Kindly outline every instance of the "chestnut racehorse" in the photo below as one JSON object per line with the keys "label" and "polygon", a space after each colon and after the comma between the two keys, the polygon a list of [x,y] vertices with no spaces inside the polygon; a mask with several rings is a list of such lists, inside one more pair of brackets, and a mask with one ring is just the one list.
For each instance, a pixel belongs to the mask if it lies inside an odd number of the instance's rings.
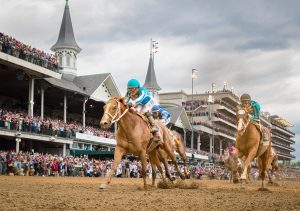
{"label": "chestnut racehorse", "polygon": [[187,178],[189,177],[189,175],[187,165],[186,163],[187,159],[186,154],[186,150],[185,146],[184,141],[181,134],[174,130],[172,130],[173,140],[171,141],[173,141],[172,145],[173,151],[176,151],[179,155],[184,165],[184,173]]}
{"label": "chestnut racehorse", "polygon": [[[269,179],[269,183],[273,184],[274,183],[272,177],[271,173],[272,174],[278,170],[278,157],[277,152],[272,146],[271,151],[271,153],[269,158],[268,160],[266,172]],[[262,166],[262,162],[260,158],[257,159],[259,169],[261,164]],[[271,167],[271,171],[270,173],[270,169]]]}
{"label": "chestnut racehorse", "polygon": [[[186,164],[187,158],[185,153],[186,149],[185,150],[184,142],[182,137],[177,131],[173,130],[171,132],[173,137],[169,140],[164,140],[164,144],[168,146],[171,150],[173,153],[177,152],[180,156],[184,164],[184,173],[186,178],[190,178],[189,177],[188,169]],[[156,173],[156,166],[158,167],[159,163],[156,163],[156,161],[152,162],[151,159],[154,157],[158,156],[158,159],[164,164],[166,172],[166,176],[171,180],[172,180],[170,173],[168,169],[167,170],[168,166],[167,162],[170,157],[163,151],[158,149],[156,156],[156,151],[152,152],[152,156],[151,157],[151,153],[149,157],[152,168],[152,183],[153,187],[155,185]],[[151,164],[156,164],[154,165]]]}
{"label": "chestnut racehorse", "polygon": [[[251,119],[251,116],[244,107],[238,106],[237,109],[237,129],[236,146],[237,150],[236,157],[236,164],[237,162],[237,158],[241,158],[245,156],[244,167],[243,172],[241,176],[241,180],[247,180],[247,172],[251,162],[256,156],[260,159],[259,166],[259,173],[262,180],[262,184],[261,188],[264,188],[265,171],[267,170],[268,166],[268,161],[271,154],[271,134],[269,130],[265,129],[268,136],[268,142],[261,144],[261,134],[256,125]],[[236,174],[237,170],[237,165],[235,165],[233,170]]]}
{"label": "chestnut racehorse", "polygon": [[[111,183],[111,177],[122,157],[124,155],[127,153],[131,153],[139,157],[141,161],[142,167],[142,171],[141,171],[144,183],[144,187],[146,190],[146,169],[147,159],[146,155],[147,147],[152,137],[150,130],[145,121],[134,111],[127,106],[123,98],[119,97],[114,97],[109,100],[104,107],[104,114],[100,122],[100,126],[105,129],[109,128],[113,123],[118,122],[118,128],[116,134],[116,140],[117,142],[114,153],[114,161],[108,177],[107,184]],[[166,143],[170,143],[170,137],[168,132],[161,122],[157,122],[157,125],[164,141],[164,144],[157,149],[159,150],[163,149],[171,159],[177,170],[181,178],[184,179],[184,175],[181,173],[176,160],[175,154],[171,150]],[[162,171],[158,157],[156,154],[156,150],[149,153],[149,159],[152,165],[156,165],[162,174]]]}

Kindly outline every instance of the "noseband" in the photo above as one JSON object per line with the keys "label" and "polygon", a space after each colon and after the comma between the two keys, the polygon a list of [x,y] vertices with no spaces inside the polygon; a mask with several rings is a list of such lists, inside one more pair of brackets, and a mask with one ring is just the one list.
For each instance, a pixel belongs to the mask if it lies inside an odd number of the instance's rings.
{"label": "noseband", "polygon": [[[111,121],[112,124],[119,121],[127,112],[129,109],[128,107],[122,114],[121,107],[121,102],[115,99],[111,99],[115,101],[116,101],[118,105],[117,108],[117,109],[114,115],[110,114],[109,112],[105,112],[104,115],[108,115],[112,120]],[[116,117],[119,116],[118,118]]]}
{"label": "noseband", "polygon": [[243,118],[242,121],[242,127],[243,129],[239,132],[241,136],[242,135],[245,133],[246,129],[248,126],[251,120],[251,115],[249,114],[247,114],[247,121],[245,122]]}

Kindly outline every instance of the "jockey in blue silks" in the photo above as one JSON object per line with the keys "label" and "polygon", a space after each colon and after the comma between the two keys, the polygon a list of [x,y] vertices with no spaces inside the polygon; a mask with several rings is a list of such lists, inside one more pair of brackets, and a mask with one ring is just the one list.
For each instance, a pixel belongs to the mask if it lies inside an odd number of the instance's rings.
{"label": "jockey in blue silks", "polygon": [[164,125],[168,125],[169,121],[170,123],[171,117],[171,116],[169,112],[162,108],[158,105],[154,105],[152,108],[152,113],[154,118],[157,119],[163,120],[162,121]]}
{"label": "jockey in blue silks", "polygon": [[268,135],[265,130],[263,130],[261,125],[260,122],[260,108],[261,108],[259,103],[251,99],[250,95],[245,93],[246,94],[242,94],[240,98],[241,102],[241,106],[245,108],[249,112],[251,116],[251,120],[259,124],[260,127],[260,131],[263,137],[263,138],[264,141],[268,141]]}
{"label": "jockey in blue silks", "polygon": [[126,103],[132,108],[133,108],[138,112],[143,114],[147,117],[152,128],[151,129],[151,133],[152,131],[154,137],[153,138],[154,141],[162,141],[161,137],[158,130],[159,130],[151,113],[151,108],[155,105],[155,101],[150,92],[145,88],[140,85],[139,81],[135,79],[132,79],[128,81],[127,86],[127,99]]}

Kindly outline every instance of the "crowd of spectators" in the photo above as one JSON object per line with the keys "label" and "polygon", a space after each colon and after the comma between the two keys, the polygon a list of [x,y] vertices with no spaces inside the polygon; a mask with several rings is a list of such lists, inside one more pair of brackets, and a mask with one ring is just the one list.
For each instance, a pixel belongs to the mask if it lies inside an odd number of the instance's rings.
{"label": "crowd of spectators", "polygon": [[203,111],[201,112],[197,112],[193,113],[194,118],[195,117],[208,116],[210,115],[215,117],[220,118],[229,122],[232,124],[236,124],[236,121],[234,119],[227,116],[221,113],[216,111],[217,112],[211,112],[211,115],[208,111],[204,112]]}
{"label": "crowd of spectators", "polygon": [[5,108],[0,108],[0,128],[4,128],[4,129],[21,131],[25,132],[38,133],[47,135],[67,138],[71,138],[75,137],[77,132],[96,136],[101,137],[110,138],[114,138],[114,134],[112,132],[100,130],[101,129],[90,126],[83,127],[81,123],[75,122],[70,122],[64,123],[63,121],[56,119],[46,118],[42,119],[42,118],[38,116],[32,117],[28,116],[25,111],[18,110],[16,111],[11,111]]}
{"label": "crowd of spectators", "polygon": [[215,99],[212,103],[208,102],[208,100],[198,100],[182,102],[182,106],[188,111],[192,110],[192,108],[195,109],[202,105],[217,104],[223,105],[224,106],[233,111],[237,110],[236,109],[236,107],[224,101],[219,99]]}
{"label": "crowd of spectators", "polygon": [[[70,176],[103,177],[107,177],[113,164],[113,160],[105,160],[89,159],[88,156],[75,157],[71,156],[62,157],[57,155],[46,154],[34,152],[21,152],[17,153],[12,151],[0,151],[0,175],[34,176]],[[226,171],[222,165],[207,165],[203,162],[198,162],[190,165],[188,167],[191,177],[197,179],[229,179],[229,172]],[[118,165],[114,173],[114,177],[141,178],[141,161],[135,160],[123,159]],[[275,175],[280,179],[288,178],[286,179],[300,180],[300,169],[281,168]],[[172,176],[176,177],[178,175],[173,164],[169,164],[169,170]],[[258,168],[252,168],[251,173],[253,179],[258,179]],[[151,166],[148,162],[146,170],[148,178],[152,178],[152,171]],[[179,166],[183,173],[183,165],[179,165]],[[159,171],[157,176],[159,177]]]}
{"label": "crowd of spectators", "polygon": [[29,62],[43,67],[51,70],[57,72],[59,71],[59,68],[57,60],[57,55],[48,53],[45,52],[36,48],[34,48],[27,44],[25,44],[18,40],[12,37],[0,32],[0,51],[2,52]]}

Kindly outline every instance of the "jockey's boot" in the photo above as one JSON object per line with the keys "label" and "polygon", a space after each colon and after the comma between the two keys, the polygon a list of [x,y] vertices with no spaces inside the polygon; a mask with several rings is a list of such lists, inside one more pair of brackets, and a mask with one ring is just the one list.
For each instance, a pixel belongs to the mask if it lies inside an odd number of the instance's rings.
{"label": "jockey's boot", "polygon": [[267,134],[266,128],[264,128],[260,123],[260,134],[261,132],[263,142],[268,142],[269,141],[268,136],[268,132]]}
{"label": "jockey's boot", "polygon": [[151,131],[154,135],[154,133],[159,131],[159,129],[156,125],[155,121],[152,115],[148,112],[145,113],[145,114],[148,119],[151,126]]}
{"label": "jockey's boot", "polygon": [[145,114],[147,117],[152,128],[151,127],[151,131],[153,135],[152,141],[153,140],[155,142],[157,142],[157,144],[162,144],[163,142],[163,138],[162,140],[161,134],[158,127],[155,122],[154,118],[153,117],[150,113],[151,112],[146,112]]}

